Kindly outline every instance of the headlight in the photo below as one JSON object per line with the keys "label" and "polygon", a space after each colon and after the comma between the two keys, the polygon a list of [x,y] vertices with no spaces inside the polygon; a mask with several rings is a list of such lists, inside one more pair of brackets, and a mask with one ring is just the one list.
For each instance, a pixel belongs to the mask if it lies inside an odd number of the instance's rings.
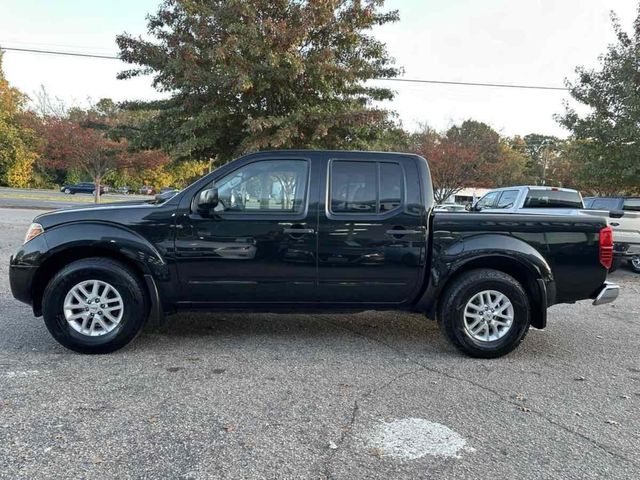
{"label": "headlight", "polygon": [[24,244],[25,243],[26,243],[44,232],[43,226],[38,223],[32,223],[29,227],[25,236]]}

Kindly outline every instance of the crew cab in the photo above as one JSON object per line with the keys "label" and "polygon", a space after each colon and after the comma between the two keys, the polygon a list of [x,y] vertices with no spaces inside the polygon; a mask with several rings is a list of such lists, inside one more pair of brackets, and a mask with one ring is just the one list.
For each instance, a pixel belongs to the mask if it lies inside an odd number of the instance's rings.
{"label": "crew cab", "polygon": [[413,154],[335,151],[270,151],[246,155],[217,169],[169,198],[64,209],[37,216],[28,230],[24,244],[11,259],[10,282],[14,297],[32,306],[56,340],[68,348],[85,353],[107,353],[122,347],[134,338],[146,322],[161,322],[166,314],[180,310],[296,312],[394,310],[420,312],[439,322],[447,338],[459,349],[475,357],[497,357],[512,351],[523,339],[530,327],[545,328],[548,306],[592,298],[595,305],[614,301],[620,288],[606,280],[612,253],[611,229],[602,218],[464,213],[433,213],[433,193],[427,160]]}

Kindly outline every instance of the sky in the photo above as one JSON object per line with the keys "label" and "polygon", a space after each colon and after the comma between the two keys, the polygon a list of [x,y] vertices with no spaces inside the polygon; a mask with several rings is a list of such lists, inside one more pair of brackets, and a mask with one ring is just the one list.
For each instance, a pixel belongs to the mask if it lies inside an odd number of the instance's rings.
{"label": "sky", "polygon": [[[636,14],[637,0],[387,0],[385,9],[399,9],[400,21],[377,28],[373,33],[386,44],[397,65],[404,67],[404,78],[454,81],[563,86],[566,78],[573,79],[575,66],[597,67],[598,58],[615,39],[609,15],[613,9],[620,18],[624,28],[630,30]],[[8,47],[59,50],[110,55],[118,54],[114,36],[123,32],[137,35],[146,33],[146,14],[156,11],[159,0],[112,0],[105,2],[78,0],[0,0],[0,46]],[[563,102],[571,99],[565,91],[511,89],[445,85],[384,83],[397,91],[396,98],[383,106],[397,112],[403,125],[412,130],[425,123],[440,130],[469,118],[486,122],[505,135],[523,135],[534,132],[565,137],[568,133],[555,122],[552,115],[563,112]],[[159,98],[159,94],[152,89],[150,77],[117,81],[116,74],[128,66],[116,60],[76,58],[7,51],[4,56],[4,69],[9,82],[31,96],[43,86],[53,95],[69,105],[87,106],[88,101],[108,97],[115,100]]]}

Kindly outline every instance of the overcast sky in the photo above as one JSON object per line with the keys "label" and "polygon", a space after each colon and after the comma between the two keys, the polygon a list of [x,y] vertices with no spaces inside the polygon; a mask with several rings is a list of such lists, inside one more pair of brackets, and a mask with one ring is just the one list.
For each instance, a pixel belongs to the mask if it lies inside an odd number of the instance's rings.
{"label": "overcast sky", "polygon": [[[376,35],[387,43],[390,53],[405,70],[405,77],[437,80],[562,86],[566,77],[572,78],[576,65],[596,66],[598,57],[614,39],[608,12],[615,10],[628,31],[635,16],[636,0],[387,0],[386,8],[400,10],[400,22],[377,29]],[[52,49],[102,54],[117,54],[114,36],[125,31],[142,35],[146,30],[145,14],[157,10],[158,0],[114,0],[98,2],[82,0],[0,0],[0,45],[6,47]],[[525,134],[533,132],[566,136],[566,132],[553,121],[553,114],[562,112],[562,100],[569,98],[565,92],[455,86],[402,84],[392,83],[398,96],[386,106],[397,111],[405,127],[412,129],[424,122],[441,129],[467,118],[485,121],[506,135]],[[126,66],[117,60],[86,59],[6,51],[4,58],[5,73],[12,84],[31,95],[43,85],[53,94],[69,104],[85,105],[88,97],[95,100],[108,96],[116,100],[157,98],[148,78],[123,81],[114,78]]]}

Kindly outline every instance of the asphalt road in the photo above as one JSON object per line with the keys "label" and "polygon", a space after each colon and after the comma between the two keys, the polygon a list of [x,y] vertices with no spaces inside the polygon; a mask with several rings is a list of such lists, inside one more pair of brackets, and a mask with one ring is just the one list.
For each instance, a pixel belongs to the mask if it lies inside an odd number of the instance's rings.
{"label": "asphalt road", "polygon": [[[68,195],[56,190],[32,189],[23,189],[0,187],[0,208],[48,209],[54,209],[93,203],[93,196],[89,194],[80,194]],[[125,201],[151,199],[153,196],[135,195],[127,195],[107,193],[103,195],[101,199],[103,203]]]}
{"label": "asphalt road", "polygon": [[522,346],[509,356],[495,360],[472,360],[457,353],[442,339],[435,324],[417,315],[372,312],[355,315],[176,315],[165,328],[144,332],[132,345],[111,355],[84,356],[67,351],[52,340],[41,321],[10,296],[7,275],[9,254],[18,246],[35,211],[0,210],[0,479],[87,478],[178,478],[361,479],[365,478],[530,479],[640,478],[640,277],[626,270],[611,276],[624,287],[616,303],[594,308],[587,302],[552,307],[546,331],[531,330]]}

